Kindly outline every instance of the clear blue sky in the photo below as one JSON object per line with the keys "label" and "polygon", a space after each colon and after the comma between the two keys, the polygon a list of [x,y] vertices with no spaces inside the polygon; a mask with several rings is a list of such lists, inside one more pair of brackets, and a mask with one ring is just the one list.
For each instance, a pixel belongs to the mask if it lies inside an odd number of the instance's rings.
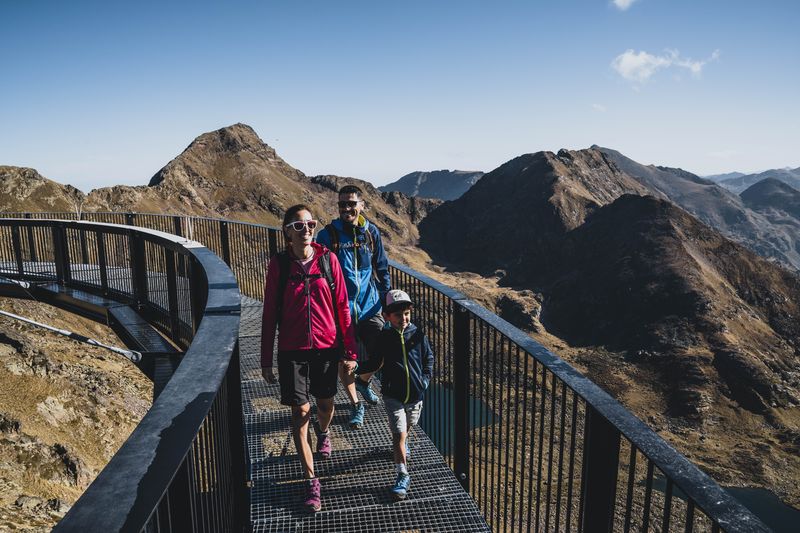
{"label": "clear blue sky", "polygon": [[576,149],[598,144],[616,149],[640,162],[676,166],[701,174],[800,166],[800,1],[719,0],[596,0],[417,2],[347,1],[147,2],[0,0],[0,164],[34,167],[47,177],[85,189],[115,184],[141,185],[202,133],[241,121],[248,124],[290,164],[310,175],[325,173],[353,176],[382,185],[414,170],[456,169],[489,171],[515,156],[541,150]]}

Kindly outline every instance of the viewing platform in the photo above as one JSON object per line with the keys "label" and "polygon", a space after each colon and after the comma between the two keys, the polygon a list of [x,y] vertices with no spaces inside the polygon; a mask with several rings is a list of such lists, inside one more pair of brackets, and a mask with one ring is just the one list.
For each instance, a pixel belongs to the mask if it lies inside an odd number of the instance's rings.
{"label": "viewing platform", "polygon": [[417,427],[410,432],[411,455],[409,463],[412,485],[406,500],[396,503],[388,492],[396,477],[391,448],[391,437],[382,400],[375,406],[367,405],[364,427],[357,430],[349,429],[350,405],[340,386],[335,401],[335,415],[330,429],[333,449],[331,459],[322,459],[315,453],[315,472],[322,484],[322,511],[311,515],[302,505],[305,488],[301,465],[291,438],[290,409],[279,404],[279,385],[268,385],[262,377],[260,368],[261,302],[248,298],[243,298],[240,331],[240,347],[244,424],[252,477],[251,502],[251,518],[254,532],[316,532],[353,531],[394,533],[404,531],[478,532],[491,531],[471,497],[463,489],[437,449],[425,433]]}

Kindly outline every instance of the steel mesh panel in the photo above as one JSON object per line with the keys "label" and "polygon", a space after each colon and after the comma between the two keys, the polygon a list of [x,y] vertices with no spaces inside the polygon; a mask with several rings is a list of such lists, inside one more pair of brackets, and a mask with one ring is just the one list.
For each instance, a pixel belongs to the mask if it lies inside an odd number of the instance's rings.
{"label": "steel mesh panel", "polygon": [[[279,385],[269,385],[260,376],[261,303],[243,296],[240,332],[241,384],[246,445],[248,450],[253,484],[251,495],[251,517],[254,531],[273,532],[326,531],[490,531],[475,503],[463,490],[442,456],[424,432],[417,427],[412,429],[409,439],[411,450],[409,462],[412,484],[407,501],[395,503],[389,491],[395,480],[390,433],[382,400],[376,406],[366,405],[364,426],[358,430],[349,429],[350,404],[341,386],[335,398],[335,414],[329,429],[334,453],[328,460],[315,455],[315,472],[322,482],[323,511],[311,516],[302,507],[305,486],[290,430],[290,408],[279,404]],[[316,437],[312,433],[312,450],[316,444]]]}
{"label": "steel mesh panel", "polygon": [[473,532],[490,531],[471,500],[465,496],[457,497],[407,501],[384,505],[379,505],[331,512],[323,511],[314,515],[294,518],[283,517],[279,520],[261,521],[254,522],[253,532],[317,532],[344,531],[362,533],[433,532]]}

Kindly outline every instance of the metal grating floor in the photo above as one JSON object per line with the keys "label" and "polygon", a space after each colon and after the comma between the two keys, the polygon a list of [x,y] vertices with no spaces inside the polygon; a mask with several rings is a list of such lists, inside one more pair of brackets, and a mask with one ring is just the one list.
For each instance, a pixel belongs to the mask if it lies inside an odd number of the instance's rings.
{"label": "metal grating floor", "polygon": [[409,462],[412,484],[407,500],[395,503],[388,492],[395,478],[391,449],[391,439],[382,402],[375,406],[367,406],[364,428],[351,431],[347,424],[349,417],[349,402],[340,387],[335,400],[336,409],[331,429],[333,452],[331,459],[324,460],[315,455],[315,469],[322,486],[322,511],[311,515],[302,508],[304,488],[300,466],[289,431],[290,410],[279,403],[278,385],[268,385],[260,376],[260,302],[243,297],[240,345],[242,392],[246,445],[248,450],[252,484],[251,497],[251,516],[253,532],[443,532],[490,531],[475,503],[462,488],[434,445],[418,427],[411,431],[411,454]]}

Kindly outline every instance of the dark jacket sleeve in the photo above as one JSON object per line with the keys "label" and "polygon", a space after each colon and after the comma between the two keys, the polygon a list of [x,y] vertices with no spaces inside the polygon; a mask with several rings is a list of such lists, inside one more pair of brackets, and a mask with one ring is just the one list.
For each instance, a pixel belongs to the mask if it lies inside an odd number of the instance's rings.
{"label": "dark jacket sleeve", "polygon": [[385,303],[385,296],[391,288],[391,281],[388,266],[388,258],[387,258],[380,233],[376,226],[371,225],[371,229],[374,229],[373,237],[375,250],[374,251],[375,257],[373,262],[374,274],[377,280],[376,284],[378,289],[382,307]]}
{"label": "dark jacket sleeve", "polygon": [[331,271],[336,289],[334,306],[336,305],[339,324],[339,329],[343,336],[344,351],[343,355],[343,359],[350,360],[357,360],[357,342],[355,336],[355,328],[350,315],[348,297],[344,277],[337,256],[329,251]]}
{"label": "dark jacket sleeve", "polygon": [[384,360],[384,355],[386,351],[386,337],[379,333],[369,359],[360,363],[356,373],[359,374],[374,372],[378,370],[382,367]]}
{"label": "dark jacket sleeve", "polygon": [[423,336],[422,351],[422,364],[424,376],[426,377],[426,389],[433,378],[434,357],[427,335]]}
{"label": "dark jacket sleeve", "polygon": [[270,368],[273,364],[273,350],[276,333],[277,319],[276,299],[278,290],[279,278],[279,266],[280,262],[276,255],[269,260],[265,285],[264,296],[264,303],[262,315],[261,362],[262,368]]}

